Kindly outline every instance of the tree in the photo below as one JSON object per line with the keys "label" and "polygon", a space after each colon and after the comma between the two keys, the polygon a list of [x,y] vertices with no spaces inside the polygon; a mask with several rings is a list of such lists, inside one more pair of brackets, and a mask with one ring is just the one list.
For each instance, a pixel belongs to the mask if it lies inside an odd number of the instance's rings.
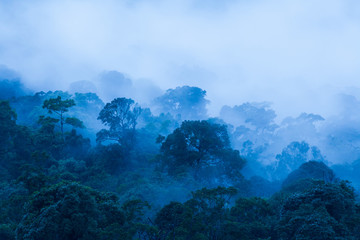
{"label": "tree", "polygon": [[56,98],[55,99],[59,96],[63,99],[70,99],[71,95],[67,92],[57,91],[53,92],[51,91],[45,92],[41,91],[36,93],[33,95],[29,95],[16,98],[11,100],[11,105],[16,111],[18,115],[18,124],[27,125],[31,125],[38,120],[38,116],[43,115],[47,115],[48,109],[43,108],[43,104],[45,100]]}
{"label": "tree", "polygon": [[287,147],[282,150],[281,154],[276,155],[277,160],[275,169],[273,175],[278,179],[283,179],[292,171],[300,167],[302,164],[311,160],[318,161],[324,161],[324,159],[320,152],[320,150],[315,146],[310,147],[309,144],[303,141],[301,142],[295,142],[290,143]]}
{"label": "tree", "polygon": [[31,193],[35,191],[39,191],[41,188],[45,186],[46,182],[48,179],[47,178],[39,167],[34,166],[34,165],[27,164],[22,166],[21,165],[22,174],[17,180],[17,182],[22,182],[25,188]]}
{"label": "tree", "polygon": [[[92,131],[90,129],[100,129],[102,124],[97,120],[97,117],[105,105],[101,99],[94,93],[75,93],[73,98],[76,104],[77,105],[73,107],[72,112],[76,114],[77,118],[78,118],[85,122],[90,131]],[[96,134],[96,132],[93,133]]]}
{"label": "tree", "polygon": [[157,214],[155,219],[155,223],[159,229],[162,236],[158,239],[223,239],[223,228],[227,221],[227,214],[228,210],[227,206],[230,202],[231,198],[237,193],[236,189],[231,187],[227,188],[223,187],[218,187],[213,189],[209,189],[205,188],[192,192],[192,198],[185,203],[171,202],[162,208]]}
{"label": "tree", "polygon": [[111,174],[118,174],[121,169],[123,171],[128,168],[131,162],[125,157],[125,149],[118,144],[109,144],[107,145],[98,145],[94,150],[90,152],[88,159],[88,164],[92,166],[99,171],[105,171]]}
{"label": "tree", "polygon": [[37,148],[47,152],[49,153],[57,159],[60,159],[62,156],[62,150],[64,146],[64,136],[61,135],[61,133],[55,131],[55,127],[59,120],[48,116],[47,117],[43,116],[39,116],[38,124],[42,127],[36,132],[34,139],[34,143],[36,144]]}
{"label": "tree", "polygon": [[247,125],[245,124],[250,124],[258,129],[272,129],[277,127],[274,123],[274,120],[276,116],[275,111],[270,108],[270,104],[266,102],[258,103],[250,103],[248,102],[241,105],[237,105],[233,107],[225,106],[221,108],[220,114],[221,118],[227,122],[235,126],[238,126],[242,124]]}
{"label": "tree", "polygon": [[64,132],[63,127],[64,123],[70,124],[74,126],[75,127],[81,127],[83,126],[81,121],[75,118],[66,118],[64,117],[64,113],[68,112],[69,108],[75,106],[75,101],[72,99],[62,100],[60,95],[56,98],[52,98],[45,100],[43,104],[43,108],[46,108],[50,114],[54,113],[58,115],[60,119],[59,118],[60,122],[62,136],[64,136]]}
{"label": "tree", "polygon": [[275,222],[274,219],[275,213],[268,202],[264,199],[255,197],[253,198],[240,198],[236,201],[235,205],[231,208],[229,213],[228,220],[224,228],[225,239],[268,239],[272,234],[272,229]]}
{"label": "tree", "polygon": [[1,79],[1,76],[0,78],[0,99],[9,100],[12,98],[14,98],[22,96],[29,92],[30,91],[26,89],[23,84],[18,78],[12,79]]}
{"label": "tree", "polygon": [[282,186],[285,187],[293,183],[302,179],[306,179],[308,178],[321,180],[327,183],[328,182],[333,183],[331,182],[335,182],[338,180],[332,170],[322,162],[312,161],[310,161],[303,164],[297,169],[290,173],[287,178],[283,181]]}
{"label": "tree", "polygon": [[[231,187],[227,188],[223,187],[216,187],[218,188],[209,189],[205,188],[192,192],[192,199],[188,200],[185,205],[192,209],[193,215],[193,222],[196,222],[193,227],[193,233],[199,232],[203,234],[206,238],[204,239],[222,239],[223,230],[227,219],[227,213],[228,207],[230,203],[231,198],[236,195],[237,191],[235,188]],[[199,229],[195,229],[196,226]]]}
{"label": "tree", "polygon": [[5,101],[0,101],[0,154],[5,153],[8,151],[11,144],[17,128],[16,123],[17,116],[15,112],[10,108],[9,102]]}
{"label": "tree", "polygon": [[175,237],[183,237],[185,240],[187,235],[190,235],[191,221],[193,217],[193,213],[190,208],[181,203],[177,202],[171,202],[164,206],[156,215],[155,222],[158,227],[161,231],[160,231],[164,236],[165,240],[166,237],[170,238],[175,239]]}
{"label": "tree", "polygon": [[85,126],[84,126],[82,121],[77,118],[73,117],[68,117],[67,119],[66,117],[65,123],[77,128],[85,128]]}
{"label": "tree", "polygon": [[131,147],[134,139],[136,124],[137,126],[137,119],[141,113],[141,109],[132,99],[122,98],[117,98],[110,102],[106,104],[104,108],[100,112],[98,118],[104,125],[109,126],[109,130],[103,129],[97,133],[97,141],[100,142],[108,140],[112,140],[116,141],[121,145],[125,147]]}
{"label": "tree", "polygon": [[[32,142],[32,135],[30,130],[26,127],[17,125],[16,123],[17,117],[16,113],[12,109],[7,101],[0,101],[0,169],[5,168],[12,176],[18,176],[19,172],[19,167],[25,163],[29,160],[33,145]],[[5,173],[2,177],[5,177]]]}
{"label": "tree", "polygon": [[64,155],[68,157],[73,157],[76,159],[82,159],[84,158],[91,147],[90,139],[89,138],[85,138],[81,135],[77,133],[75,129],[72,129],[71,131],[65,134],[65,138]]}
{"label": "tree", "polygon": [[205,97],[207,92],[197,87],[182,86],[175,89],[168,89],[165,94],[159,97],[154,100],[155,104],[159,109],[159,112],[165,113],[169,113],[175,116],[179,115],[183,120],[199,120],[207,118],[207,113],[206,106],[209,102]]}
{"label": "tree", "polygon": [[243,166],[245,162],[240,156],[238,151],[234,150],[230,147],[229,139],[225,125],[215,124],[210,123],[207,121],[184,121],[180,128],[175,129],[173,133],[167,136],[167,137],[163,142],[161,148],[161,153],[160,158],[163,164],[167,169],[169,174],[174,175],[182,171],[191,169],[195,169],[195,174],[199,177],[201,171],[203,176],[207,175],[208,179],[215,180],[214,175],[217,176],[218,181],[223,175],[232,176],[241,175],[239,171]]}
{"label": "tree", "polygon": [[25,210],[26,212],[23,218],[16,229],[16,239],[52,239],[56,240],[67,239],[71,240],[80,239],[132,239],[122,230],[126,219],[116,196],[112,194],[101,193],[88,187],[72,182],[63,182],[43,189],[39,192],[35,192],[32,196]]}
{"label": "tree", "polygon": [[308,185],[307,189],[291,195],[285,199],[282,204],[279,215],[281,220],[278,223],[278,232],[280,239],[352,239],[357,234],[359,221],[358,214],[356,210],[354,189],[350,186],[348,182],[343,181],[334,184],[321,181],[317,181],[316,184]]}

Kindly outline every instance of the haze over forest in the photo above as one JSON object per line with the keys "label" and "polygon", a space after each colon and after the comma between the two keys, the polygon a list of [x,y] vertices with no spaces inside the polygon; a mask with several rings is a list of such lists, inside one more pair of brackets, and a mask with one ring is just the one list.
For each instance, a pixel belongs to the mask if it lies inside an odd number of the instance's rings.
{"label": "haze over forest", "polygon": [[29,88],[39,90],[66,90],[70,83],[79,80],[96,80],[99,73],[105,70],[114,70],[124,73],[134,80],[147,80],[164,90],[181,85],[192,85],[207,90],[208,97],[211,101],[209,108],[212,115],[217,115],[223,105],[235,105],[243,102],[266,101],[271,102],[280,119],[289,115],[294,117],[303,112],[315,112],[327,117],[340,112],[336,104],[336,95],[340,93],[352,94],[359,98],[359,61],[360,55],[359,4],[356,0],[280,1],[244,1],[240,0],[212,1],[187,0],[183,1],[140,0],[128,1],[44,1],[38,0],[33,2],[13,1],[2,1],[0,5],[0,63],[18,71]]}
{"label": "haze over forest", "polygon": [[180,1],[146,0],[12,1],[0,1],[0,210],[0,239],[124,239],[153,240],[188,239],[193,240],[268,239],[360,239],[360,44],[360,2],[353,0],[254,1],[234,0],[215,1],[187,0]]}

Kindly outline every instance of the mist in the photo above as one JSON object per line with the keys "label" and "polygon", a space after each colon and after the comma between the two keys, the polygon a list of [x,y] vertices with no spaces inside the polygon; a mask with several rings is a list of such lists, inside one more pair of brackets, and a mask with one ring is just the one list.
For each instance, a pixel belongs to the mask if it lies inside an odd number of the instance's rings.
{"label": "mist", "polygon": [[[176,1],[168,2],[159,0],[147,1],[46,1],[38,0],[31,3],[19,1],[1,1],[0,9],[0,71],[2,79],[21,79],[24,88],[36,91],[59,90],[68,91],[72,94],[94,92],[106,103],[120,96],[133,99],[144,107],[154,108],[153,101],[167,90],[186,85],[199,87],[206,91],[208,117],[221,117],[233,128],[234,134],[244,134],[239,127],[246,126],[254,132],[276,125],[270,137],[264,134],[259,137],[247,136],[258,147],[274,141],[260,161],[270,163],[292,141],[305,141],[311,145],[319,147],[330,163],[352,162],[360,158],[356,136],[350,132],[358,130],[360,89],[358,81],[360,76],[359,63],[360,57],[359,4],[355,1],[271,1],[267,2],[257,1],[248,2],[237,0],[203,2],[196,0]],[[251,118],[257,118],[265,112],[272,111],[271,118],[261,127],[246,123],[247,113],[224,113],[224,108],[233,109],[249,104],[257,109]],[[240,150],[244,141],[234,139],[233,145]],[[322,121],[311,120],[315,113]],[[100,129],[96,124],[92,124],[96,132]],[[331,136],[336,136],[336,141],[330,140]]]}
{"label": "mist", "polygon": [[15,1],[3,0],[0,4],[0,189],[0,239],[7,239],[89,239],[163,239],[360,239],[360,81],[360,2],[353,0],[272,0],[268,1],[222,0],[176,0],[172,1],[156,0],[53,0]]}
{"label": "mist", "polygon": [[247,101],[272,102],[278,116],[278,121],[289,115],[294,117],[303,112],[315,112],[325,117],[331,116],[337,110],[331,104],[338,93],[348,92],[358,87],[360,54],[359,5],[357,1],[324,0],[318,1],[244,1],[236,0],[204,3],[194,0],[168,2],[159,0],[149,1],[38,1],[31,2],[13,1],[1,1],[0,6],[0,63],[18,71],[21,75],[27,87],[37,90],[67,89],[72,82],[83,80],[96,82],[103,71],[118,71],[125,74],[132,79],[146,79],[163,90],[181,85],[197,86],[206,90],[210,101],[209,110],[211,115],[216,116],[223,105],[236,105]]}

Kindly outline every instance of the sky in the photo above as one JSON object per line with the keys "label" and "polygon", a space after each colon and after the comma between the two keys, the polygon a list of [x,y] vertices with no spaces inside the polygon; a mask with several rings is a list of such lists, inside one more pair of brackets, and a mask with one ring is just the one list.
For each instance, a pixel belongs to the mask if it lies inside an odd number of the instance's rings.
{"label": "sky", "polygon": [[9,0],[0,0],[0,64],[19,72],[27,87],[37,90],[67,89],[71,82],[82,80],[95,81],[101,72],[115,70],[123,73],[134,81],[149,81],[163,89],[184,85],[197,86],[207,91],[208,98],[211,102],[209,112],[215,116],[223,105],[239,105],[245,102],[271,102],[279,117],[296,116],[303,112],[322,114],[325,118],[336,112],[335,96],[340,93],[352,94],[360,99],[360,2],[356,0],[270,0],[266,1],[256,0],[174,0],[170,1],[156,0],[72,0],[35,0],[31,1]]}

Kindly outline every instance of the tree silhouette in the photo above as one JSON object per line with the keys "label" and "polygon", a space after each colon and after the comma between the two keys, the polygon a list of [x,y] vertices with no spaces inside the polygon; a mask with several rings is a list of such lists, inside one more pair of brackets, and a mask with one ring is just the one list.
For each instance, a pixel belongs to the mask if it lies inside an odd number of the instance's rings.
{"label": "tree silhouette", "polygon": [[70,124],[74,126],[75,127],[83,127],[82,123],[80,120],[73,118],[66,118],[64,117],[64,113],[68,112],[69,108],[74,106],[76,105],[74,100],[72,99],[62,100],[60,95],[56,98],[51,98],[47,100],[45,100],[43,104],[43,108],[47,109],[50,114],[54,113],[58,115],[59,117],[62,136],[64,137],[64,132],[63,127],[64,123]]}
{"label": "tree silhouette", "polygon": [[134,140],[135,128],[137,124],[137,119],[141,113],[141,109],[132,99],[122,98],[117,98],[110,102],[106,104],[99,114],[98,119],[102,121],[106,126],[109,126],[109,130],[103,129],[97,133],[97,141],[100,142],[108,140],[112,140],[116,141],[123,146],[130,147]]}

